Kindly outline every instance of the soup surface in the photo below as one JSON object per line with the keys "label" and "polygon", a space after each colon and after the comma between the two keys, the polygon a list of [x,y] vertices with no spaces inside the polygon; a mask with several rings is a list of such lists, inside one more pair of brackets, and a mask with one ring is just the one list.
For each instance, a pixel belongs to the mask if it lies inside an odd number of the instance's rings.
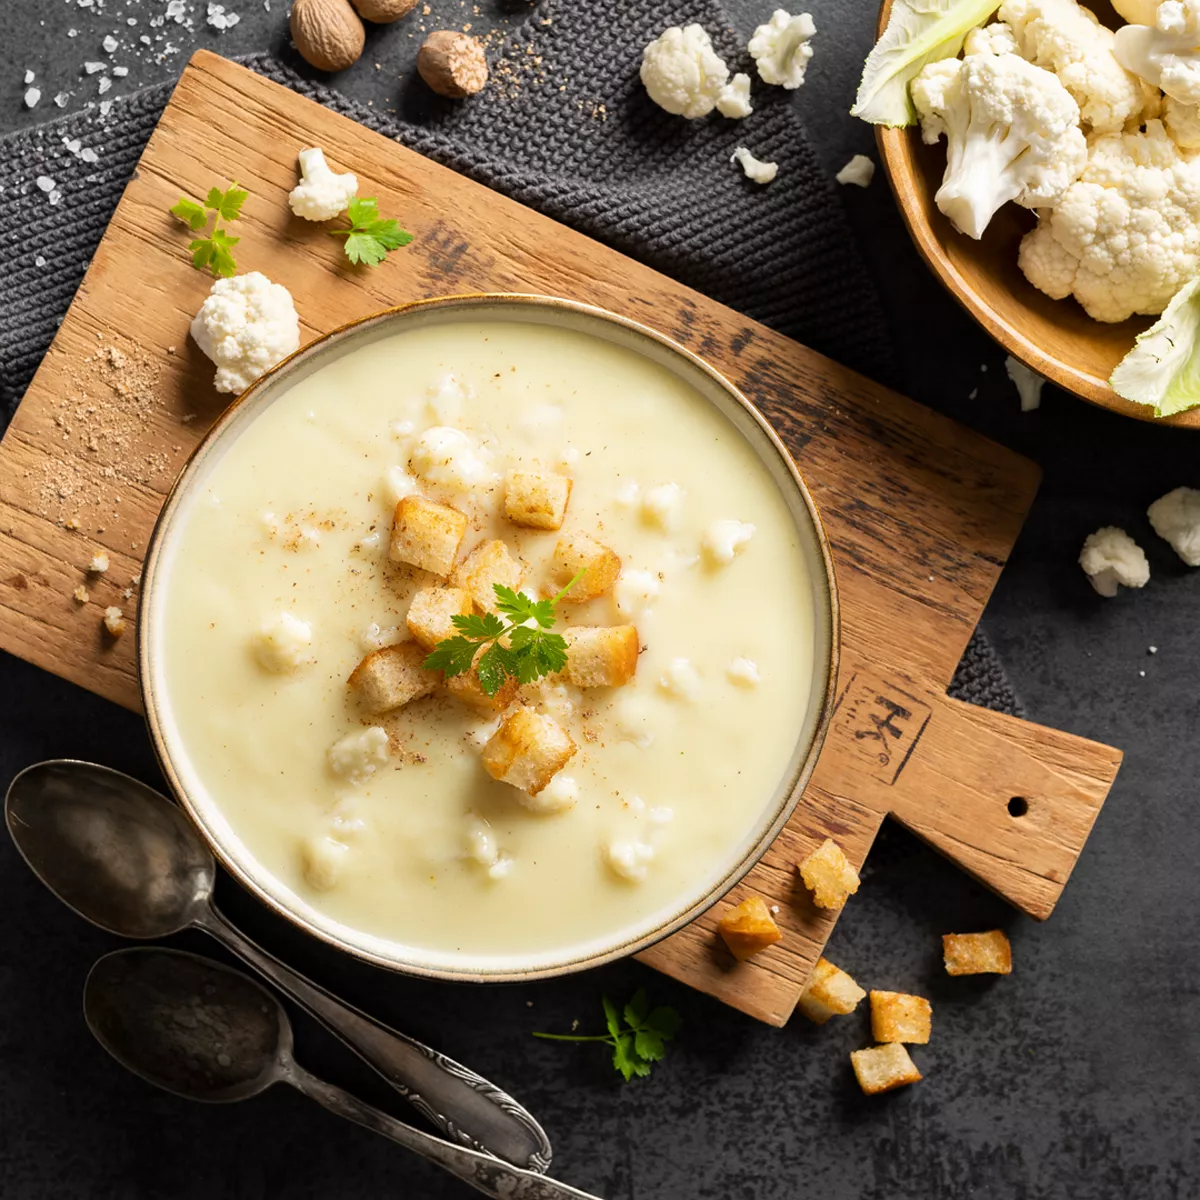
{"label": "soup surface", "polygon": [[[275,879],[274,895],[297,911],[412,950],[433,965],[554,960],[622,933],[643,933],[699,897],[736,862],[795,763],[813,675],[814,619],[800,540],[779,489],[740,433],[683,377],[629,347],[536,322],[463,319],[395,332],[344,354],[294,384],[230,442],[176,520],[159,605],[167,722],[186,787],[216,812],[239,851]],[[540,598],[554,594],[547,567],[561,533],[517,527],[505,518],[505,477],[513,468],[565,475],[573,481],[561,535],[584,533],[620,555],[622,573],[613,591],[585,603],[559,602],[557,627],[635,625],[641,649],[633,679],[622,687],[580,689],[551,678],[523,688],[519,702],[553,718],[577,745],[575,755],[536,798],[489,776],[480,756],[499,719],[464,707],[442,689],[385,715],[363,713],[346,681],[365,653],[407,638],[406,612],[415,591],[443,581],[388,559],[393,510],[411,492],[456,507],[470,517],[459,560],[484,539],[502,539],[523,566],[521,589]]]}

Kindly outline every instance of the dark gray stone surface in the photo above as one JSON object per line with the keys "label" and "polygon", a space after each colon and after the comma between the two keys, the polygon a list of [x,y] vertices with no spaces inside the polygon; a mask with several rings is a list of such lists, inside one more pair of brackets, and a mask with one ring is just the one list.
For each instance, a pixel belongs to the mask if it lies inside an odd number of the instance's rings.
{"label": "dark gray stone surface", "polygon": [[[1179,483],[1197,486],[1196,438],[1096,412],[1049,388],[1040,412],[1021,415],[997,351],[952,304],[917,261],[882,181],[842,195],[884,298],[910,393],[1036,458],[1047,472],[1040,499],[988,611],[987,625],[1033,718],[1123,746],[1128,760],[1056,915],[1043,927],[1019,917],[906,835],[885,830],[859,894],[837,927],[829,954],[866,984],[925,992],[935,1003],[935,1040],[914,1054],[928,1078],[916,1088],[868,1102],[857,1094],[845,1055],[870,1039],[865,1013],[816,1029],[799,1019],[785,1031],[767,1030],[630,963],[559,983],[476,992],[390,977],[313,946],[230,886],[222,901],[255,936],[356,1003],[440,1046],[513,1089],[544,1121],[556,1145],[559,1175],[613,1200],[899,1200],[965,1196],[1020,1200],[1172,1200],[1200,1195],[1200,944],[1196,781],[1200,773],[1195,631],[1200,582],[1147,527],[1145,505]],[[293,1094],[272,1094],[237,1108],[190,1107],[124,1074],[89,1037],[78,1013],[83,976],[94,957],[117,943],[73,918],[31,879],[5,841],[0,858],[0,1188],[4,1198],[196,1198],[452,1197],[468,1193],[370,1135],[342,1126]],[[100,39],[131,15],[143,23],[166,8],[165,0],[106,0],[98,13],[69,0],[11,0],[0,8],[0,76],[6,129],[53,116],[53,94],[69,89],[68,110],[95,96],[81,63],[105,59]],[[0,782],[30,761],[59,754],[95,758],[154,781],[153,761],[139,720],[12,659],[0,659]],[[871,132],[845,115],[874,24],[873,0],[813,0],[819,36],[808,83],[796,99],[829,170],[872,145]],[[597,1021],[600,992],[624,993],[641,983],[685,1014],[684,1038],[651,1079],[622,1087],[597,1050],[534,1043],[528,1031]],[[271,48],[287,56],[282,17],[255,0],[233,0],[243,20],[229,32],[170,30],[182,51],[157,64],[146,51],[113,55],[132,69],[109,95],[176,74],[189,48],[204,44],[230,54]],[[1083,536],[1101,523],[1123,524],[1148,549],[1154,578],[1145,592],[1103,602],[1091,594],[1074,563]],[[366,59],[337,85],[378,105],[419,104],[419,92],[398,82],[418,44],[404,26],[375,33]],[[938,934],[1000,924],[1011,931],[1016,973],[1002,980],[950,980],[939,971]],[[299,1022],[299,1055],[386,1104],[391,1100],[321,1033]],[[429,26],[498,23],[529,4],[432,0]],[[730,0],[729,9],[743,34],[771,10],[770,0]],[[35,69],[44,99],[31,114],[19,107],[24,69]],[[180,944],[210,952],[197,936]]]}

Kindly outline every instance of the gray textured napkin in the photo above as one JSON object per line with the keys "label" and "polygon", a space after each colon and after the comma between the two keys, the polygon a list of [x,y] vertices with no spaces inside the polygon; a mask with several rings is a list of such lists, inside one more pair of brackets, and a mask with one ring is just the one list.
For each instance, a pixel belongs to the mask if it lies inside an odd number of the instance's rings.
{"label": "gray textured napkin", "polygon": [[[732,70],[751,68],[718,3],[708,0],[547,0],[492,53],[502,63],[490,87],[468,104],[444,103],[417,126],[304,80],[268,55],[245,60],[247,66],[532,207],[552,216],[877,379],[889,381],[894,370],[882,314],[834,190],[810,147],[789,92],[759,86],[750,118],[689,121],[665,113],[648,100],[637,77],[641,48],[668,24],[701,21]],[[140,153],[170,95],[171,85],[159,85],[114,102],[106,115],[89,110],[3,140],[0,175],[0,429],[15,408],[67,308]],[[974,640],[955,685],[964,698],[1013,712],[1017,703],[996,658],[982,638]],[[766,189],[747,181],[727,160],[739,143],[780,164],[779,178]]]}

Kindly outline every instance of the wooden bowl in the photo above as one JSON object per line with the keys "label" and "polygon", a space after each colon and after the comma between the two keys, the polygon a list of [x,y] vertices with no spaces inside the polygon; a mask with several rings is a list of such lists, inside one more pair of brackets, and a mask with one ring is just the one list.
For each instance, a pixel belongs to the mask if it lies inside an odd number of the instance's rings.
{"label": "wooden bowl", "polygon": [[[904,220],[919,253],[950,293],[1005,350],[1053,383],[1091,403],[1125,415],[1170,425],[1200,429],[1200,409],[1160,420],[1150,407],[1129,402],[1114,394],[1107,381],[1113,369],[1133,345],[1136,336],[1153,322],[1141,316],[1116,325],[1093,321],[1074,299],[1055,301],[1028,283],[1016,262],[1020,239],[1035,224],[1033,213],[1009,203],[996,214],[980,242],[958,233],[936,207],[933,199],[945,169],[945,144],[924,145],[918,127],[886,128],[876,129],[880,156]],[[893,0],[883,0],[877,32],[886,26]],[[1091,5],[1102,21],[1117,21],[1107,5]]]}

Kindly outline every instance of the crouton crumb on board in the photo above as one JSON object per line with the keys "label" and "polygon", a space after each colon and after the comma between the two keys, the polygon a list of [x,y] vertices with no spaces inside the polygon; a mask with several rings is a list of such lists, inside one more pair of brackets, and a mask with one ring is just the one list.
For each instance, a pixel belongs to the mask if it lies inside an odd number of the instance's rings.
{"label": "crouton crumb on board", "polygon": [[764,899],[758,896],[750,896],[723,916],[718,923],[718,931],[732,954],[740,961],[746,961],[781,940],[782,935]]}
{"label": "crouton crumb on board", "polygon": [[857,892],[860,883],[859,876],[835,841],[827,839],[798,865],[799,872],[817,907],[829,910],[840,910],[845,904],[849,896]]}
{"label": "crouton crumb on board", "polygon": [[1003,931],[995,930],[981,933],[943,935],[944,964],[947,974],[954,976],[978,974],[1010,974],[1012,969],[1011,943]]}
{"label": "crouton crumb on board", "polygon": [[109,636],[115,639],[121,637],[128,627],[122,611],[119,607],[111,606],[106,608],[103,617],[103,626]]}
{"label": "crouton crumb on board", "polygon": [[854,1072],[864,1094],[871,1095],[880,1094],[921,1080],[922,1076],[904,1046],[897,1042],[851,1052],[850,1057]]}

